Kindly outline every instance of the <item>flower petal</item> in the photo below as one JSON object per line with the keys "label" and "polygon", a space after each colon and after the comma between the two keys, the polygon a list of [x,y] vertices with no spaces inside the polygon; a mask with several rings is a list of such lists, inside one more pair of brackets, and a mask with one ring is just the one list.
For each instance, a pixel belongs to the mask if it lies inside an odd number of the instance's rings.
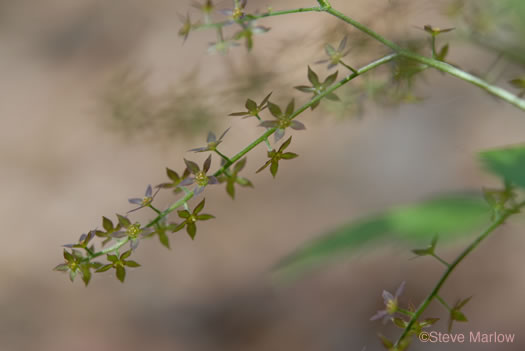
{"label": "flower petal", "polygon": [[179,186],[185,186],[190,185],[194,183],[195,179],[194,177],[191,177],[187,178],[183,180],[179,183]]}
{"label": "flower petal", "polygon": [[385,310],[380,310],[369,319],[372,320],[372,321],[380,319],[388,315],[387,311]]}
{"label": "flower petal", "polygon": [[398,297],[403,293],[406,282],[404,280],[400,285],[396,291],[395,296],[396,299]]}
{"label": "flower petal", "polygon": [[298,121],[294,120],[291,123],[290,127],[295,130],[305,130],[306,128],[304,124]]}
{"label": "flower petal", "polygon": [[275,142],[279,141],[285,134],[285,130],[279,128],[279,130],[278,128],[274,134]]}
{"label": "flower petal", "polygon": [[382,296],[384,300],[384,301],[386,305],[389,301],[394,300],[394,296],[389,292],[385,290],[383,290]]}
{"label": "flower petal", "polygon": [[211,166],[211,154],[210,154],[205,161],[203,165],[203,172],[206,173],[208,172]]}
{"label": "flower petal", "polygon": [[153,186],[149,185],[148,186],[145,193],[145,197],[151,197],[152,195],[152,187]]}
{"label": "flower petal", "polygon": [[194,162],[189,160],[184,159],[184,161],[187,167],[191,173],[195,174],[199,172],[200,170],[199,166]]}
{"label": "flower petal", "polygon": [[216,135],[212,132],[210,131],[208,134],[207,138],[207,142],[209,143],[211,142],[215,142],[216,140]]}
{"label": "flower petal", "polygon": [[275,121],[263,121],[258,125],[266,128],[273,128],[278,126],[279,122],[274,120]]}

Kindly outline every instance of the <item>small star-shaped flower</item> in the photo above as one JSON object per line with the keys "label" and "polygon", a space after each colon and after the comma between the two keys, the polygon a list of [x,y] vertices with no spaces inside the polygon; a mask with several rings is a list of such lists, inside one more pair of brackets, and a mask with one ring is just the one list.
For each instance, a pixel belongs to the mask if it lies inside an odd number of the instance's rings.
{"label": "small star-shaped flower", "polygon": [[260,168],[255,173],[259,173],[270,165],[270,171],[273,177],[275,177],[279,166],[279,162],[281,159],[288,160],[298,157],[297,153],[287,152],[283,151],[291,144],[292,137],[289,137],[280,147],[277,151],[273,150],[268,152],[268,156],[270,159]]}
{"label": "small star-shaped flower", "polygon": [[178,225],[173,229],[173,232],[177,232],[185,227],[188,234],[193,240],[195,237],[197,229],[195,223],[198,221],[202,221],[211,219],[216,218],[210,214],[200,214],[204,207],[205,203],[205,199],[203,199],[194,209],[191,213],[187,210],[177,211],[180,218],[184,219],[184,221]]}
{"label": "small star-shaped flower", "polygon": [[295,130],[302,130],[306,129],[303,123],[292,119],[292,116],[294,112],[294,99],[292,99],[287,106],[285,112],[283,113],[280,107],[272,102],[268,102],[268,107],[271,113],[277,120],[267,120],[260,123],[260,126],[268,128],[278,128],[274,134],[275,140],[276,142],[282,138],[285,134],[285,129],[289,127]]}
{"label": "small star-shaped flower", "polygon": [[227,133],[230,129],[230,127],[223,132],[221,136],[217,139],[215,134],[213,132],[209,132],[207,138],[207,146],[203,147],[195,148],[189,150],[189,151],[198,152],[212,151],[216,150],[217,146],[222,142],[222,140]]}
{"label": "small star-shaped flower", "polygon": [[128,202],[132,204],[138,205],[140,206],[136,208],[129,211],[127,212],[129,213],[133,212],[142,208],[145,207],[149,206],[160,189],[159,187],[156,192],[153,194],[152,186],[148,185],[143,198],[132,198],[128,199]]}
{"label": "small star-shaped flower", "polygon": [[406,282],[402,282],[396,291],[394,296],[388,291],[384,290],[382,294],[384,301],[386,309],[378,311],[375,315],[370,318],[370,320],[377,320],[383,318],[383,322],[385,322],[391,318],[398,310],[398,298],[402,293],[404,289],[405,283]]}
{"label": "small star-shaped flower", "polygon": [[247,111],[241,112],[235,112],[228,115],[230,116],[241,116],[244,118],[254,117],[258,117],[259,113],[269,106],[267,106],[267,104],[269,99],[272,94],[272,92],[270,92],[262,101],[258,106],[257,103],[251,99],[247,99],[245,105]]}
{"label": "small star-shaped flower", "polygon": [[[296,86],[295,89],[307,93],[312,93],[314,98],[324,93],[330,85],[331,85],[336,81],[338,73],[337,71],[329,76],[321,83],[317,74],[308,66],[308,79],[313,86]],[[324,96],[324,98],[334,101],[340,101],[339,97],[333,92]],[[311,105],[311,110],[313,110],[320,104],[320,100]]]}
{"label": "small star-shaped flower", "polygon": [[328,57],[328,59],[321,60],[316,62],[316,64],[321,64],[328,63],[328,70],[336,66],[341,62],[342,58],[348,55],[351,49],[345,51],[347,40],[347,35],[340,42],[337,50],[333,48],[330,44],[325,44],[325,51]]}
{"label": "small star-shaped flower", "polygon": [[194,190],[194,195],[196,196],[202,192],[207,185],[212,184],[218,184],[218,179],[214,176],[209,176],[206,174],[209,170],[211,165],[211,156],[210,154],[204,163],[202,170],[200,168],[195,162],[184,159],[185,162],[188,169],[194,177],[189,177],[182,181],[179,186],[185,186],[190,185],[195,183],[197,186]]}

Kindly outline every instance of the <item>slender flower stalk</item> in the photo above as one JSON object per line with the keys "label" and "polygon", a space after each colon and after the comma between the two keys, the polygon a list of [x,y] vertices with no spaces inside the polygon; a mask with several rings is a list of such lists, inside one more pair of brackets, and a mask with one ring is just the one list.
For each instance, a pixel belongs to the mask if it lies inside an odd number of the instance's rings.
{"label": "slender flower stalk", "polygon": [[455,269],[472,251],[478,247],[481,242],[497,229],[511,216],[517,213],[521,208],[525,207],[525,201],[512,208],[501,212],[491,225],[468,246],[467,246],[447,268],[430,293],[416,310],[400,336],[394,346],[398,346],[407,336],[416,322],[432,301],[432,300],[438,296],[440,290],[451,274]]}

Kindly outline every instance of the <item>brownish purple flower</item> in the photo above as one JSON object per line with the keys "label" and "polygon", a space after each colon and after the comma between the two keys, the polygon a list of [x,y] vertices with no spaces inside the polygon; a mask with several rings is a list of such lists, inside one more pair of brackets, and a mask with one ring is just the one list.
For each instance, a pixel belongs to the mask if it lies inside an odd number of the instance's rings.
{"label": "brownish purple flower", "polygon": [[275,128],[277,129],[274,134],[275,140],[276,142],[282,138],[285,134],[285,129],[289,127],[295,130],[302,130],[306,129],[303,123],[292,119],[294,111],[294,99],[292,99],[287,106],[285,112],[283,113],[280,107],[272,102],[268,102],[268,107],[271,113],[277,120],[267,120],[262,122],[260,126],[268,128]]}
{"label": "brownish purple flower", "polygon": [[197,186],[194,190],[194,195],[196,196],[202,192],[207,185],[212,184],[218,184],[219,182],[215,176],[209,176],[206,174],[209,170],[211,166],[211,155],[205,160],[202,170],[200,168],[195,162],[184,159],[187,167],[193,176],[191,176],[183,180],[178,186],[187,186],[195,183]]}

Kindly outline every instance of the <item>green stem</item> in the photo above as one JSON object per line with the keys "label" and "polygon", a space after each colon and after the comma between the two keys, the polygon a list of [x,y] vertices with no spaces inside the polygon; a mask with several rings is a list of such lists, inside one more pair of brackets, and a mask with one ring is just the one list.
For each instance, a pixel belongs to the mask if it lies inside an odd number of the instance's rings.
{"label": "green stem", "polygon": [[158,214],[159,214],[162,212],[159,210],[151,204],[148,204],[150,205],[146,206],[150,208]]}
{"label": "green stem", "polygon": [[431,35],[431,42],[432,58],[435,59],[436,59],[437,55],[436,52],[435,43],[436,35]]}
{"label": "green stem", "polygon": [[426,57],[402,48],[393,42],[385,38],[364,25],[330,7],[323,9],[323,11],[336,17],[351,25],[378,41],[396,52],[401,56],[405,57],[424,64],[428,66],[449,74],[481,88],[489,93],[502,99],[524,111],[525,109],[525,100],[499,87],[492,85],[484,80],[449,64],[432,58]]}
{"label": "green stem", "polygon": [[412,317],[413,316],[413,312],[405,309],[401,308],[398,307],[396,311],[409,317]]}
{"label": "green stem", "polygon": [[440,262],[446,266],[447,267],[451,266],[450,265],[450,264],[434,253],[432,253],[431,256],[435,258]]}
{"label": "green stem", "polygon": [[[268,151],[272,151],[272,147],[268,139],[266,139],[265,142],[267,146],[268,150]],[[262,119],[259,115],[258,112],[255,116],[261,123]]]}
{"label": "green stem", "polygon": [[127,237],[115,243],[115,244],[107,248],[92,254],[84,258],[83,261],[88,261],[92,259],[109,253],[117,250],[131,240]]}
{"label": "green stem", "polygon": [[340,64],[351,71],[351,72],[356,73],[358,72],[352,67],[343,62],[344,61],[339,60],[339,64]]}
{"label": "green stem", "polygon": [[230,160],[226,155],[222,154],[219,150],[215,149],[213,151],[215,152],[222,158],[227,162],[231,161]]}
{"label": "green stem", "polygon": [[[288,10],[277,11],[267,12],[262,14],[254,15],[247,15],[242,18],[238,19],[237,22],[246,22],[264,18],[277,16],[297,13],[312,12],[320,12],[324,10],[323,8],[319,7],[310,7],[306,8],[300,8]],[[223,27],[235,23],[230,20],[226,20],[228,21],[223,21],[215,23],[205,24],[192,27],[192,30],[201,30],[219,27]]]}
{"label": "green stem", "polygon": [[437,294],[436,293],[435,298],[450,312],[452,310],[444,300],[445,299],[443,299]]}
{"label": "green stem", "polygon": [[458,265],[460,263],[486,238],[499,227],[504,223],[506,219],[517,212],[521,208],[525,206],[525,201],[510,209],[508,209],[500,214],[489,227],[466,248],[461,253],[448,267],[431,292],[420,305],[412,317],[401,335],[396,342],[395,346],[398,346],[401,341],[408,335],[412,327],[426,309],[430,303],[438,294],[441,288],[448,278]]}

